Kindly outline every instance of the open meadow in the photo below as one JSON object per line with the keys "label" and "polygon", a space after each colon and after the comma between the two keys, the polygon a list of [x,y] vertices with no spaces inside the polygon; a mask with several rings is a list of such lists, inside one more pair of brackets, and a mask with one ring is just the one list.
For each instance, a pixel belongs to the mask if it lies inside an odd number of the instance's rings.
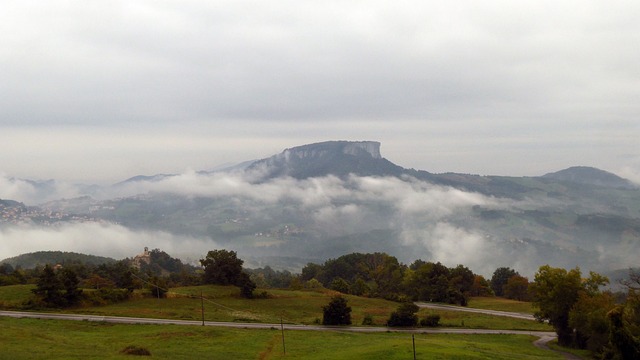
{"label": "open meadow", "polygon": [[[268,289],[269,298],[247,299],[240,297],[238,288],[231,286],[204,285],[188,287],[172,288],[166,298],[158,299],[138,294],[128,301],[102,306],[87,306],[65,309],[64,312],[82,314],[175,319],[184,320],[201,320],[203,304],[205,321],[219,321],[277,323],[281,321],[292,324],[316,324],[322,321],[322,307],[328,303],[335,292],[324,290],[292,290]],[[533,321],[450,310],[421,309],[418,314],[421,319],[429,314],[437,314],[441,316],[440,325],[446,327],[515,330],[553,331],[548,324]],[[352,309],[352,325],[361,325],[365,315],[370,316],[375,326],[384,326],[391,312],[396,310],[398,303],[381,299],[344,295]],[[471,298],[470,307],[507,311],[524,312],[532,312],[530,303],[520,302],[498,298]],[[32,285],[0,286],[0,306],[4,303],[6,309],[15,309],[31,296]],[[202,293],[204,301],[199,299]]]}
{"label": "open meadow", "polygon": [[[234,329],[194,326],[160,325],[129,325],[94,322],[0,318],[0,341],[2,348],[0,359],[116,359],[131,358],[120,352],[129,346],[149,350],[152,359],[280,359],[284,358],[301,359],[412,359],[412,338],[410,334],[392,333],[361,334],[333,331],[285,331],[284,349],[280,329],[264,330]],[[563,358],[552,351],[539,349],[532,345],[533,337],[522,335],[481,335],[415,334],[416,353],[417,359],[559,359]]]}
{"label": "open meadow", "polygon": [[[406,359],[412,357],[412,339],[410,334],[393,332],[364,334],[335,331],[285,331],[285,349],[280,330],[231,329],[195,326],[160,325],[132,325],[89,322],[0,318],[0,343],[4,344],[0,359],[28,359],[39,358],[60,359],[80,358],[85,359],[113,359],[129,357],[120,352],[129,345],[149,350],[153,358],[180,359],[206,358],[215,359],[275,359],[284,358],[307,359]],[[136,294],[131,300],[103,306],[85,306],[63,310],[68,313],[99,315],[159,318],[187,320],[201,320],[203,304],[206,321],[279,323],[281,319],[286,323],[299,324],[316,324],[322,320],[322,306],[327,304],[335,292],[325,290],[303,291],[268,289],[269,297],[254,299],[240,298],[237,287],[206,285],[170,289],[167,298],[158,299]],[[417,358],[442,359],[547,359],[561,358],[551,351],[536,348],[532,343],[535,338],[523,335],[415,334]],[[418,314],[421,318],[429,314],[438,313],[441,317],[441,327],[551,331],[548,325],[531,321],[456,311],[421,309]],[[359,326],[366,314],[373,318],[373,325],[382,326],[399,304],[386,300],[346,295],[352,314],[353,325]],[[0,306],[16,309],[31,296],[32,285],[0,286]],[[471,303],[477,307],[522,311],[527,304],[519,304],[495,298],[483,298]]]}

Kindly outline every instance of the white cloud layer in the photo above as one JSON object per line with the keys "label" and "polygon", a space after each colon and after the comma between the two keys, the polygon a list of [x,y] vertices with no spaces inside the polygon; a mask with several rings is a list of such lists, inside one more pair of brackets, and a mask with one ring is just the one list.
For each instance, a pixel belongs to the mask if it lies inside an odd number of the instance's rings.
{"label": "white cloud layer", "polygon": [[[178,194],[189,197],[231,198],[245,206],[252,203],[273,206],[281,204],[295,204],[296,208],[311,215],[318,228],[323,228],[331,236],[347,235],[367,229],[398,228],[404,233],[406,245],[415,247],[414,257],[427,256],[448,263],[462,263],[475,265],[482,245],[480,236],[445,222],[452,214],[466,212],[476,205],[492,208],[509,206],[510,202],[410,179],[362,177],[352,176],[343,180],[333,176],[303,180],[279,178],[263,183],[250,183],[251,176],[246,177],[241,174],[215,173],[210,176],[188,171],[182,174],[157,181],[130,182],[102,191],[101,196],[120,197],[150,193]],[[204,252],[216,245],[213,241],[186,237],[155,231],[134,231],[118,225],[108,224],[82,223],[50,228],[22,226],[8,227],[0,232],[0,258],[38,250],[58,250],[84,252],[121,258],[135,255],[143,246],[158,247],[174,255],[189,253],[190,257],[198,256],[194,251]],[[16,190],[11,195],[33,197],[36,192],[31,184],[14,180]],[[68,187],[50,187],[53,192],[47,195],[52,198],[61,197]],[[467,248],[469,252],[455,251],[461,248]]]}
{"label": "white cloud layer", "polygon": [[[406,262],[411,262],[416,259],[439,261],[448,266],[463,264],[474,271],[489,276],[498,266],[508,266],[517,269],[524,274],[531,274],[543,263],[551,261],[557,266],[576,266],[562,263],[562,253],[559,258],[548,258],[557,255],[548,247],[554,245],[525,243],[516,235],[505,235],[482,226],[472,208],[518,211],[542,209],[564,205],[544,203],[534,199],[515,200],[492,197],[428,183],[411,178],[373,177],[352,176],[342,179],[332,176],[302,180],[279,178],[260,183],[252,183],[253,176],[240,173],[215,173],[207,175],[190,170],[181,174],[154,181],[128,182],[96,191],[95,195],[105,199],[143,194],[178,194],[187,198],[209,198],[232,199],[244,211],[251,213],[252,209],[288,208],[301,213],[306,221],[313,221],[315,229],[321,229],[329,239],[388,228],[399,234],[399,243],[393,243],[391,239],[377,243],[359,242],[357,252],[386,251]],[[130,257],[138,253],[144,247],[159,248],[183,259],[196,260],[209,250],[219,247],[231,248],[235,245],[227,239],[215,239],[193,237],[152,230],[145,231],[128,229],[120,225],[91,223],[68,223],[63,225],[48,228],[24,225],[0,227],[0,259],[28,252],[43,250],[75,251],[119,258]],[[79,194],[82,190],[69,184],[50,183],[43,189],[28,182],[0,176],[0,198],[10,198],[26,202],[44,198],[57,199]],[[617,247],[608,246],[597,263],[623,268],[633,264],[633,244],[623,244]],[[280,254],[280,249],[267,249],[268,244],[254,247],[247,242],[235,249],[243,255],[256,256]],[[588,245],[576,243],[567,245],[574,248],[584,247],[588,251]],[[309,253],[286,254],[286,256],[317,256]],[[372,250],[370,246],[383,246]]]}
{"label": "white cloud layer", "polygon": [[118,225],[88,222],[86,223],[70,223],[57,227],[15,226],[0,228],[0,259],[36,251],[66,251],[112,257],[118,259],[134,256],[142,252],[143,247],[159,248],[176,257],[194,261],[205,255],[207,251],[217,247],[216,243],[211,240],[180,236],[158,231],[134,231]]}

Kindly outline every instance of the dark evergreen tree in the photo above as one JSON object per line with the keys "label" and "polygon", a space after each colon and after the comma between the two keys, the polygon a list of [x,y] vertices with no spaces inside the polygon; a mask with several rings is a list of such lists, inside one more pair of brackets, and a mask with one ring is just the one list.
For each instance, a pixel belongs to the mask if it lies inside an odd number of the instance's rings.
{"label": "dark evergreen tree", "polygon": [[240,289],[240,295],[245,298],[253,298],[253,292],[257,285],[253,282],[248,274],[243,271],[239,276],[236,284]]}
{"label": "dark evergreen tree", "polygon": [[54,307],[57,306],[63,306],[65,302],[63,295],[64,286],[57,276],[53,268],[47,264],[42,270],[37,280],[36,289],[31,290],[44,302],[45,305]]}
{"label": "dark evergreen tree", "polygon": [[71,269],[64,268],[61,272],[60,276],[62,284],[65,290],[64,297],[67,305],[69,306],[77,304],[80,300],[82,295],[82,290],[78,288],[79,283],[79,279],[75,272]]}
{"label": "dark evergreen tree", "polygon": [[347,305],[347,299],[342,296],[338,295],[333,297],[329,303],[325,306],[323,306],[323,318],[322,325],[351,325],[351,307]]}

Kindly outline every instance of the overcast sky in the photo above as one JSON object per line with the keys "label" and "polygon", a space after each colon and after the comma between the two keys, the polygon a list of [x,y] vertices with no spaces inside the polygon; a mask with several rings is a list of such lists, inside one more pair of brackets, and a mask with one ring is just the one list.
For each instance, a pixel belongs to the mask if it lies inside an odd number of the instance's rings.
{"label": "overcast sky", "polygon": [[220,164],[267,157],[289,147],[327,140],[374,140],[382,142],[382,155],[398,165],[436,172],[457,172],[499,175],[538,175],[576,165],[594,166],[639,181],[640,174],[640,1],[455,1],[165,1],[3,1],[0,22],[0,175],[24,178],[111,183],[139,174],[171,173],[212,168]]}

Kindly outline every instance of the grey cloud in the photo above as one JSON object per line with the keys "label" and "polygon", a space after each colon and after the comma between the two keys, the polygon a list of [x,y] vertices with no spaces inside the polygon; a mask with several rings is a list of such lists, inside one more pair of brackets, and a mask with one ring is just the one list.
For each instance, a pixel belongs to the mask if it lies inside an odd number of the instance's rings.
{"label": "grey cloud", "polygon": [[[640,164],[624,162],[621,155],[636,152],[635,139],[640,130],[636,123],[640,50],[634,45],[640,26],[636,20],[640,7],[635,1],[623,1],[604,5],[596,1],[559,3],[546,1],[527,4],[493,1],[444,4],[433,2],[331,2],[313,3],[290,1],[266,4],[257,1],[175,2],[140,1],[78,4],[52,0],[38,5],[9,0],[0,16],[0,66],[0,126],[14,135],[9,141],[17,156],[1,159],[5,172],[15,176],[57,177],[51,171],[63,168],[82,181],[93,174],[114,181],[138,168],[144,173],[173,172],[189,167],[201,169],[229,161],[224,144],[239,147],[238,162],[304,143],[338,138],[373,139],[384,142],[391,158],[404,165],[439,172],[451,171],[509,175],[534,175],[574,165],[591,165],[613,171]],[[40,139],[52,130],[65,145],[59,145],[53,138]],[[208,137],[209,144],[188,144],[188,140]],[[169,137],[184,145],[168,151]],[[103,146],[103,133],[111,134],[114,142]],[[135,132],[143,137],[122,136]],[[67,145],[76,151],[62,151]]]}
{"label": "grey cloud", "polygon": [[[254,2],[177,5],[140,1],[99,7],[48,5],[50,11],[29,12],[17,5],[4,16],[12,28],[7,43],[22,44],[22,52],[5,57],[5,64],[17,72],[6,72],[8,90],[28,90],[23,84],[24,76],[42,84],[6,100],[7,109],[20,110],[19,103],[26,96],[42,106],[33,106],[31,121],[43,121],[54,116],[74,123],[113,121],[174,121],[178,118],[213,118],[306,119],[359,117],[432,117],[457,118],[471,116],[509,117],[524,112],[535,114],[543,102],[548,110],[561,111],[565,105],[600,97],[611,99],[610,91],[630,83],[619,72],[635,74],[633,63],[619,63],[639,54],[609,42],[614,35],[622,42],[629,40],[634,24],[600,20],[598,4],[582,4],[583,13],[552,4],[511,6],[501,3],[464,3],[458,7],[411,2],[391,7],[381,1],[365,5],[350,3],[312,5],[294,2],[264,5]],[[625,19],[622,8],[610,7],[609,15]],[[512,103],[518,104],[519,109],[500,115]],[[604,89],[590,84],[605,84]]]}

